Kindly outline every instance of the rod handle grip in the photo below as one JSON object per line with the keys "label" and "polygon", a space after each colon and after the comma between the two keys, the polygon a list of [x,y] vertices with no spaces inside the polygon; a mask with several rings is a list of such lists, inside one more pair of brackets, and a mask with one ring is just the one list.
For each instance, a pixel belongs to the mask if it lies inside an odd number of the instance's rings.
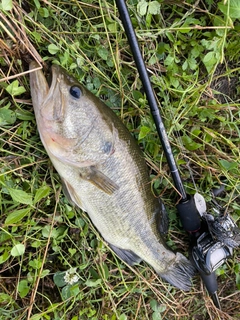
{"label": "rod handle grip", "polygon": [[177,209],[183,228],[188,232],[193,233],[198,231],[201,227],[201,218],[199,213],[196,207],[194,199],[192,196],[187,195],[187,200],[181,202],[181,201],[176,205]]}
{"label": "rod handle grip", "polygon": [[200,275],[208,292],[211,297],[213,301],[215,306],[220,310],[221,310],[221,307],[219,299],[217,293],[218,286],[217,284],[217,280],[215,272],[214,272],[210,274],[209,275],[202,272],[200,272]]}

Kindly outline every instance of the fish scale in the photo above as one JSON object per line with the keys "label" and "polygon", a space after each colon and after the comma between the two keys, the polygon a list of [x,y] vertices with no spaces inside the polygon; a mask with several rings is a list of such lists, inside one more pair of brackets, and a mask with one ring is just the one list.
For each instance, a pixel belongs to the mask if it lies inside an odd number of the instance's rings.
{"label": "fish scale", "polygon": [[39,133],[44,146],[55,168],[61,177],[66,195],[76,206],[87,212],[95,227],[119,257],[131,266],[143,260],[153,267],[160,276],[173,285],[184,290],[189,290],[191,285],[191,278],[194,273],[194,269],[190,261],[180,253],[174,253],[166,245],[159,231],[165,229],[166,223],[166,214],[161,201],[153,195],[143,154],[133,137],[113,111],[75,79],[59,66],[52,66],[52,82],[49,88],[42,70],[32,70],[38,65],[33,61],[30,65],[30,83],[32,99]]}

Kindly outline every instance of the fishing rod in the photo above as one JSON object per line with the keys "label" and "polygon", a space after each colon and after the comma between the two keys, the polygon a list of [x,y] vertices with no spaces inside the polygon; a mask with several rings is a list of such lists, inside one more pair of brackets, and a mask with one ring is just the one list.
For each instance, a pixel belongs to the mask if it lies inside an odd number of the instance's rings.
{"label": "fishing rod", "polygon": [[228,257],[232,255],[233,249],[240,245],[240,231],[229,215],[218,204],[215,210],[216,216],[211,215],[206,212],[206,204],[204,198],[198,194],[191,196],[186,193],[179,171],[174,158],[167,134],[159,109],[146,67],[141,53],[125,0],[116,0],[116,2],[119,12],[137,68],[150,108],[162,147],[165,154],[174,184],[180,198],[177,206],[177,210],[184,230],[187,231],[190,237],[191,260],[198,271],[216,307],[221,309],[220,302],[217,293],[218,285],[215,270],[223,264]]}

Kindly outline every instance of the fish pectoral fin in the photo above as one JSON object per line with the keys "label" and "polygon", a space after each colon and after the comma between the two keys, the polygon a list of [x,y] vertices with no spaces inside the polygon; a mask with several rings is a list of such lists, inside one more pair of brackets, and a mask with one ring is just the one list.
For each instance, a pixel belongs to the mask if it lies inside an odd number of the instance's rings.
{"label": "fish pectoral fin", "polygon": [[127,263],[127,264],[131,266],[135,264],[137,264],[141,262],[141,258],[138,257],[135,253],[130,250],[121,249],[113,245],[109,244],[110,248],[115,252],[117,256]]}
{"label": "fish pectoral fin", "polygon": [[80,172],[80,177],[85,180],[88,181],[106,193],[110,195],[114,193],[115,191],[119,189],[119,186],[113,181],[100,171],[93,166],[87,168],[83,168]]}
{"label": "fish pectoral fin", "polygon": [[76,193],[74,189],[66,180],[62,179],[62,186],[64,195],[65,195],[69,202],[70,203],[73,205],[75,205],[80,208],[84,211],[86,211],[83,207],[81,201]]}

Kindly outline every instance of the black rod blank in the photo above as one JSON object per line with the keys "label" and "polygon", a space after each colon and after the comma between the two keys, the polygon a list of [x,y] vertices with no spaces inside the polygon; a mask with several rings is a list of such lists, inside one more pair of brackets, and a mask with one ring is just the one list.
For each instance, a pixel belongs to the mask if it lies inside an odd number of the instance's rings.
{"label": "black rod blank", "polygon": [[145,64],[143,60],[134,29],[124,0],[116,0],[116,2],[123,25],[125,30],[132,53],[143,85],[144,90],[146,94],[158,134],[168,163],[175,186],[177,190],[181,197],[181,202],[187,201],[187,195],[184,187],[175,161],[164,124],[160,114],[157,102],[152,87]]}

